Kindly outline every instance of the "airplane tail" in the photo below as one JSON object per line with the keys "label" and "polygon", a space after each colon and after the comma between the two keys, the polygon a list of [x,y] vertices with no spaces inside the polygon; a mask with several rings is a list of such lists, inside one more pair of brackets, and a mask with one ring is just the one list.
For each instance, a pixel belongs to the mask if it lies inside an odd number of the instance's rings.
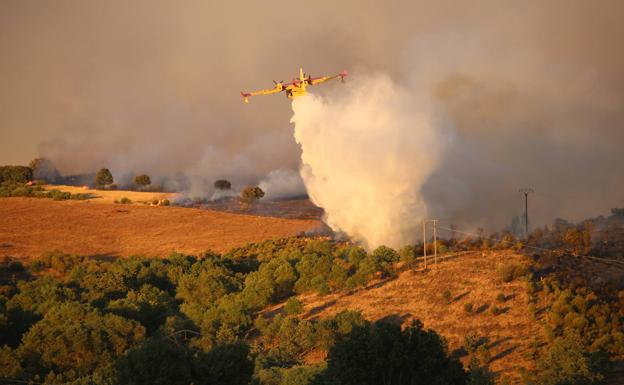
{"label": "airplane tail", "polygon": [[305,93],[306,84],[306,81],[304,72],[302,68],[300,68],[299,80],[300,80],[301,87]]}
{"label": "airplane tail", "polygon": [[340,77],[342,82],[344,82],[344,79],[347,75],[348,77],[348,73],[347,70],[342,70],[339,74]]}

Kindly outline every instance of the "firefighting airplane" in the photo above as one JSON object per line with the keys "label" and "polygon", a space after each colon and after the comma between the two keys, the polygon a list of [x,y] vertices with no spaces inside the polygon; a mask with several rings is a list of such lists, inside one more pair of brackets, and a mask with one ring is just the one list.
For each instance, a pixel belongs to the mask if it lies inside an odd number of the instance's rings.
{"label": "firefighting airplane", "polygon": [[349,73],[345,70],[341,71],[339,74],[331,76],[326,76],[313,78],[310,74],[306,77],[302,68],[300,68],[299,79],[294,79],[289,83],[285,83],[282,81],[278,82],[274,81],[275,87],[271,89],[264,89],[248,93],[241,91],[241,95],[245,103],[249,103],[249,96],[266,95],[277,93],[284,91],[289,99],[306,94],[306,86],[311,85],[316,85],[333,79],[340,78],[344,83],[344,79]]}

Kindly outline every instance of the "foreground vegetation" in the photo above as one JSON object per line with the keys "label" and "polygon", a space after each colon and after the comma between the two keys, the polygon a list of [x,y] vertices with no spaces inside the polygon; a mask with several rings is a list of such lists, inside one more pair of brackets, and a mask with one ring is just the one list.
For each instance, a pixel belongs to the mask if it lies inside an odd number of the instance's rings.
{"label": "foreground vegetation", "polygon": [[[494,381],[487,369],[488,361],[475,343],[466,343],[471,363],[466,370],[447,349],[444,339],[417,321],[402,329],[397,323],[366,321],[359,312],[343,311],[334,316],[314,319],[306,315],[297,294],[315,292],[321,295],[360,287],[373,280],[395,275],[400,270],[419,266],[415,247],[407,247],[398,252],[383,246],[369,253],[359,247],[320,239],[293,238],[254,244],[222,254],[207,253],[198,257],[175,254],[166,259],[129,258],[110,261],[53,253],[24,266],[19,261],[4,261],[2,276],[6,277],[0,293],[0,376],[17,380],[59,384],[373,384],[385,383],[490,384]],[[528,268],[504,263],[497,273],[502,281],[524,279],[530,296],[529,309],[544,306],[544,338],[536,340],[534,355],[537,371],[524,373],[527,384],[598,384],[608,372],[612,358],[624,356],[624,336],[621,325],[624,318],[624,296],[619,287],[604,285],[597,291],[579,275],[570,280],[564,269],[536,264]]]}
{"label": "foreground vegetation", "polygon": [[[0,375],[14,379],[49,383],[162,384],[239,384],[378,383],[385,380],[399,384],[413,377],[443,384],[464,384],[470,377],[458,361],[449,356],[443,338],[416,322],[402,331],[399,325],[367,322],[358,312],[344,311],[333,317],[309,320],[300,317],[301,307],[295,294],[312,291],[323,293],[364,284],[372,278],[394,273],[392,266],[401,257],[391,249],[381,248],[369,254],[359,247],[297,238],[259,244],[220,255],[210,253],[197,257],[176,254],[167,259],[129,258],[110,262],[54,253],[35,261],[26,269],[17,261],[3,265],[5,275],[14,276],[2,286],[0,325],[1,329]],[[286,307],[276,315],[263,312],[266,307],[290,298]],[[326,362],[310,363],[309,356],[315,354],[328,357]],[[370,351],[361,357],[351,356],[352,351]]]}

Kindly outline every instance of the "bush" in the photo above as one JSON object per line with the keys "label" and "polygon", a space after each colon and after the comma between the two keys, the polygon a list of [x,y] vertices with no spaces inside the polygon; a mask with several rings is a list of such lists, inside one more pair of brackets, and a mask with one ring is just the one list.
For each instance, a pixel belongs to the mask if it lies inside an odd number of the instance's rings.
{"label": "bush", "polygon": [[448,289],[443,292],[443,296],[444,300],[448,303],[450,303],[452,298],[452,293]]}
{"label": "bush", "polygon": [[492,315],[496,316],[502,313],[503,311],[502,309],[496,306],[493,306],[491,309],[491,311]]}
{"label": "bush", "polygon": [[469,302],[464,304],[464,311],[467,313],[472,313],[473,311],[473,304]]}
{"label": "bush", "polygon": [[523,264],[519,263],[510,263],[506,264],[499,265],[497,270],[500,277],[503,282],[508,283],[512,281],[517,278],[524,276],[527,272],[527,268]]}
{"label": "bush", "polygon": [[55,189],[48,191],[48,196],[54,200],[58,201],[63,200],[67,200],[71,198],[71,193],[67,192],[60,191]]}
{"label": "bush", "polygon": [[506,297],[504,293],[499,293],[496,298],[497,301],[502,303],[506,301]]}
{"label": "bush", "polygon": [[170,201],[168,199],[164,199],[163,201],[162,199],[162,206],[170,206]]}
{"label": "bush", "polygon": [[122,197],[119,202],[121,204],[131,204],[132,202],[129,198],[125,197]]}
{"label": "bush", "polygon": [[8,262],[6,266],[8,271],[11,272],[15,273],[24,271],[24,267],[22,263],[20,261],[12,260]]}

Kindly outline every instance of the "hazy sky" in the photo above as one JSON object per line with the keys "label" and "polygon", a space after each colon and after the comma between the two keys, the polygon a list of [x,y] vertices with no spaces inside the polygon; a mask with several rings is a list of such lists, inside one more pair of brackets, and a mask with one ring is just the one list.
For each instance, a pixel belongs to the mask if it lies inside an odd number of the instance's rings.
{"label": "hazy sky", "polygon": [[[289,80],[302,66],[313,75],[332,74],[346,68],[354,74],[349,81],[357,81],[358,74],[385,73],[397,84],[413,88],[427,87],[443,104],[461,143],[457,157],[444,160],[445,169],[469,174],[481,161],[491,166],[491,158],[507,166],[498,171],[518,170],[519,178],[506,180],[494,190],[538,181],[542,192],[554,175],[571,174],[556,182],[573,191],[588,183],[605,183],[598,196],[582,187],[578,194],[594,199],[606,199],[621,186],[624,102],[624,1],[579,1],[322,1],[72,1],[2,0],[0,6],[0,163],[26,163],[35,156],[49,156],[64,173],[79,173],[108,165],[118,178],[135,172],[208,178],[226,177],[244,183],[260,180],[275,169],[298,169],[301,155],[290,124],[291,106],[282,96],[253,98],[249,106],[241,103],[239,91],[271,86],[271,80]],[[441,194],[437,184],[455,183],[448,173],[439,173],[428,186],[429,193]],[[473,176],[475,181],[500,176],[487,166]],[[481,151],[476,143],[484,143],[491,157],[465,162]],[[454,213],[466,210],[463,201],[447,191],[448,198],[461,203]],[[454,191],[476,188],[461,180]],[[540,161],[524,163],[520,157],[527,153]],[[506,151],[506,144],[523,143],[516,151]],[[318,92],[335,92],[331,85]],[[481,194],[471,191],[469,202]]]}

